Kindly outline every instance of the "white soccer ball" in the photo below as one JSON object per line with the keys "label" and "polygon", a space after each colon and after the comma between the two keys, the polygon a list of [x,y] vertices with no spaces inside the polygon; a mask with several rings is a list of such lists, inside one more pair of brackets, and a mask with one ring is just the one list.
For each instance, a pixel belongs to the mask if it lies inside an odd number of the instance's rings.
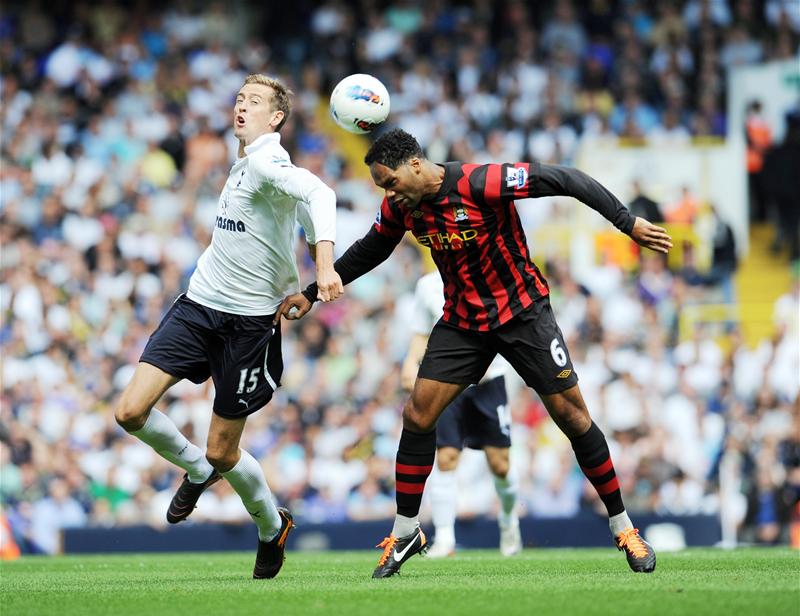
{"label": "white soccer ball", "polygon": [[368,133],[385,121],[390,111],[390,101],[388,91],[381,81],[371,75],[363,74],[353,74],[342,79],[333,90],[330,100],[330,113],[336,123],[347,131],[358,134]]}

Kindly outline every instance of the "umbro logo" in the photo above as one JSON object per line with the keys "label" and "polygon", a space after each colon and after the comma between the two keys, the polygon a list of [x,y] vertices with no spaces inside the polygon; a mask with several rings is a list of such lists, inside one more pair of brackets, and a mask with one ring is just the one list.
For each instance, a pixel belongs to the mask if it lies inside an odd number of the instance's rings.
{"label": "umbro logo", "polygon": [[563,379],[569,377],[572,371],[571,369],[566,369],[562,371],[556,376],[556,378]]}
{"label": "umbro logo", "polygon": [[420,210],[414,210],[411,215],[415,218],[420,218],[424,215],[422,211]]}

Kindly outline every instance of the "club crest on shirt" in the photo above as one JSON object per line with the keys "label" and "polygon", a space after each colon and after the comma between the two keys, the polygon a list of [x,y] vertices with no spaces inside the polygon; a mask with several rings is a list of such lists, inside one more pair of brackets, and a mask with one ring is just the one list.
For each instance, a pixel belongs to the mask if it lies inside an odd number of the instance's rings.
{"label": "club crest on shirt", "polygon": [[512,167],[507,169],[506,176],[506,187],[511,188],[522,189],[526,184],[528,175],[526,170],[523,167],[517,168]]}
{"label": "club crest on shirt", "polygon": [[223,192],[220,202],[221,210],[221,214],[223,217],[227,216],[227,212],[229,203],[229,192],[227,188]]}
{"label": "club crest on shirt", "polygon": [[454,221],[459,222],[464,221],[469,219],[466,210],[463,206],[457,206],[453,208],[454,216]]}

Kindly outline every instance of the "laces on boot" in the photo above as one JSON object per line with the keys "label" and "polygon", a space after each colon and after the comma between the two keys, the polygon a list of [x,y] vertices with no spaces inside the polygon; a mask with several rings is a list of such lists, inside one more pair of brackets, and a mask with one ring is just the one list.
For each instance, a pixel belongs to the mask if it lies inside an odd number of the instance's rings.
{"label": "laces on boot", "polygon": [[391,535],[385,538],[375,547],[384,549],[378,564],[381,566],[385,564],[392,552],[397,540],[394,535]]}
{"label": "laces on boot", "polygon": [[633,556],[637,558],[645,558],[648,554],[648,550],[640,536],[638,529],[633,528],[623,530],[617,537],[617,543],[620,550],[625,549],[633,554]]}

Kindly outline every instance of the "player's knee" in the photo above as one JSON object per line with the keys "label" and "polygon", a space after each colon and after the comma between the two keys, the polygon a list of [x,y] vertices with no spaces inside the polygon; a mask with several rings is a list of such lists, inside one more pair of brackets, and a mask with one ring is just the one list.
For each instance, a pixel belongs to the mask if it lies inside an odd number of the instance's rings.
{"label": "player's knee", "polygon": [[457,450],[453,451],[446,449],[439,449],[437,452],[437,466],[441,472],[452,471],[456,469],[459,457]]}
{"label": "player's knee", "polygon": [[559,396],[554,402],[549,409],[551,415],[561,429],[567,436],[572,437],[582,434],[590,427],[592,421],[584,403],[569,399],[565,396]]}
{"label": "player's knee", "polygon": [[505,479],[508,475],[510,467],[509,459],[499,458],[495,458],[490,460],[489,459],[489,464],[491,472],[497,477],[501,479]]}
{"label": "player's knee", "polygon": [[410,398],[405,404],[403,412],[403,427],[415,432],[424,433],[429,432],[435,428],[435,418],[430,417],[414,404],[413,398]]}
{"label": "player's knee", "polygon": [[219,472],[226,472],[232,469],[238,461],[238,449],[232,453],[223,449],[209,448],[206,453],[206,460]]}
{"label": "player's knee", "polygon": [[115,420],[122,428],[128,432],[133,432],[142,428],[146,421],[149,413],[149,409],[144,409],[139,405],[130,400],[127,396],[123,395],[116,407],[115,412]]}

